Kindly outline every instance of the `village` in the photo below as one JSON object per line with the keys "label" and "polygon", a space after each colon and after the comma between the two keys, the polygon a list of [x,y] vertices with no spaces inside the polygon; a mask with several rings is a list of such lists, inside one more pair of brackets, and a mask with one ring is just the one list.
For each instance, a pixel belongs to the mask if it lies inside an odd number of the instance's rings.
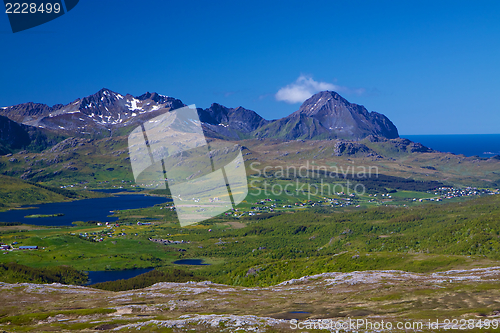
{"label": "village", "polygon": [[232,216],[238,218],[246,216],[257,216],[263,213],[274,213],[280,211],[289,211],[299,209],[318,207],[326,207],[337,208],[350,207],[361,208],[367,206],[364,204],[393,205],[397,202],[404,206],[410,203],[435,202],[440,202],[446,199],[466,198],[476,196],[500,194],[500,190],[479,189],[472,187],[461,188],[449,187],[440,187],[432,191],[424,192],[429,196],[423,198],[411,197],[409,193],[407,198],[393,195],[398,192],[394,190],[384,193],[368,194],[364,196],[358,196],[354,193],[346,194],[342,192],[336,193],[337,197],[333,198],[323,197],[323,200],[308,200],[292,203],[280,204],[281,200],[268,198],[257,201],[247,208],[234,208],[229,212],[224,213],[227,216]]}

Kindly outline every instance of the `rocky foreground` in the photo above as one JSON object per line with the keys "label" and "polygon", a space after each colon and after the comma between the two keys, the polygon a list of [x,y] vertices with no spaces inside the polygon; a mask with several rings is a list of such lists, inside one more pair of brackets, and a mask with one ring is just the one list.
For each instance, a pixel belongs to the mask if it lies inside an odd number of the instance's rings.
{"label": "rocky foreground", "polygon": [[[343,273],[337,272],[320,274],[287,281],[271,287],[254,288],[236,287],[206,282],[170,283],[159,283],[144,289],[120,292],[110,292],[87,287],[55,284],[46,285],[25,283],[17,284],[0,283],[0,331],[74,331],[91,332],[96,330],[126,332],[181,332],[185,331],[214,332],[280,332],[297,331],[297,323],[306,323],[362,319],[374,322],[428,322],[432,319],[500,320],[500,267],[465,269],[426,274],[411,273],[400,271],[370,271]],[[384,331],[384,329],[353,329],[348,327],[343,331]],[[424,326],[424,331],[434,331]],[[336,331],[332,328],[324,331]]]}

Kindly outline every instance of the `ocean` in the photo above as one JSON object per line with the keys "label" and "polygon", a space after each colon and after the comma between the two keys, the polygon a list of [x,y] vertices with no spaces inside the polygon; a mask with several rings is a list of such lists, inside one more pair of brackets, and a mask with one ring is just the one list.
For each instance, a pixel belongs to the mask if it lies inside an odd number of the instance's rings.
{"label": "ocean", "polygon": [[430,148],[443,152],[450,152],[456,154],[462,154],[466,156],[477,156],[489,158],[495,155],[500,155],[500,134],[458,134],[456,135],[401,135],[401,137],[406,138],[414,142],[420,143]]}

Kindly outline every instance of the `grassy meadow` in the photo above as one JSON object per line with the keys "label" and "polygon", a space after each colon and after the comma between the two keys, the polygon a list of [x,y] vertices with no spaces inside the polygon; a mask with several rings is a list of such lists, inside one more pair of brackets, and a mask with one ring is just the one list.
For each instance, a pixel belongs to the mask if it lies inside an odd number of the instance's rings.
{"label": "grassy meadow", "polygon": [[[500,262],[500,196],[489,195],[480,198],[448,203],[428,203],[411,206],[380,206],[367,209],[350,206],[341,209],[329,206],[290,208],[254,216],[222,216],[182,229],[176,221],[175,212],[161,205],[145,209],[128,210],[116,212],[120,219],[109,226],[86,223],[65,227],[29,227],[6,225],[0,227],[0,240],[4,243],[16,242],[20,245],[38,245],[38,250],[9,251],[0,256],[0,263],[12,262],[38,268],[66,265],[82,271],[113,270],[153,267],[165,272],[180,267],[215,282],[245,286],[267,286],[302,276],[334,271],[342,272],[387,269],[398,269],[414,272],[430,272],[448,269],[494,265]],[[180,266],[171,263],[176,259],[200,258],[211,265],[201,266]],[[167,244],[152,242],[149,238],[183,242]],[[136,221],[149,222],[149,225],[138,225]]]}

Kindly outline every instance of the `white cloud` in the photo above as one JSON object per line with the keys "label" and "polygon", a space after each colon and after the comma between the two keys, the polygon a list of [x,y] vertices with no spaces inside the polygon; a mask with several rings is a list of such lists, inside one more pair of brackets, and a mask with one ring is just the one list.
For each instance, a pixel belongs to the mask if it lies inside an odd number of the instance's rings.
{"label": "white cloud", "polygon": [[311,76],[301,75],[296,81],[278,90],[278,91],[275,95],[276,100],[281,101],[292,104],[299,103],[304,101],[316,93],[322,91],[329,90],[333,90],[339,92],[343,92],[348,93],[353,92],[357,94],[362,94],[364,91],[364,89],[358,89],[352,90],[348,88],[337,85],[331,83],[315,81]]}

